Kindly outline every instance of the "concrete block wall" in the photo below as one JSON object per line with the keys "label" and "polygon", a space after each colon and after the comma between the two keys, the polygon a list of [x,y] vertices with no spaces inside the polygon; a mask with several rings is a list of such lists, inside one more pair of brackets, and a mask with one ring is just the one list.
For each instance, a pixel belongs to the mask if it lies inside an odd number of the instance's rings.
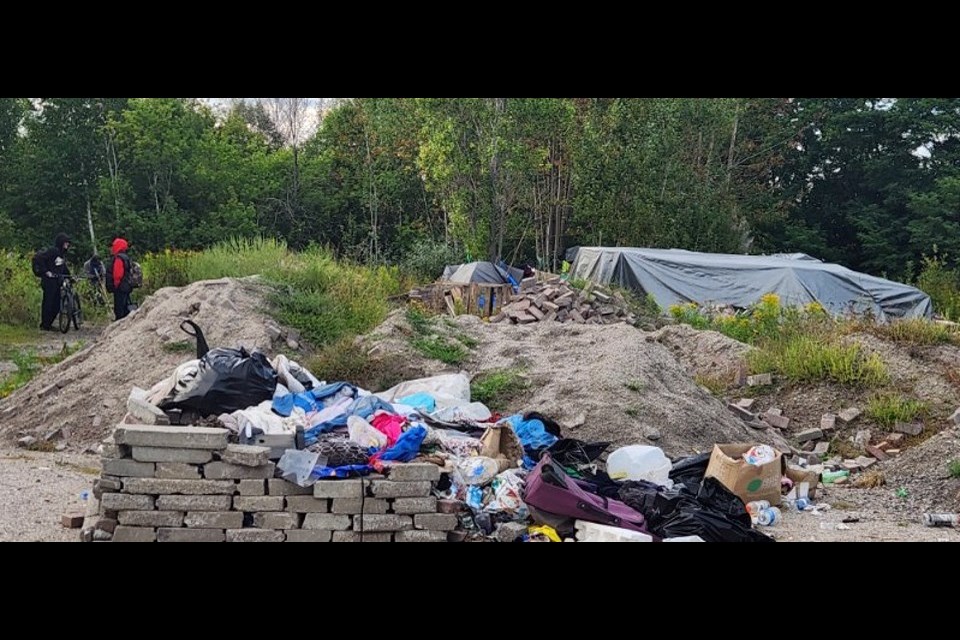
{"label": "concrete block wall", "polygon": [[353,479],[322,479],[310,487],[301,487],[276,476],[276,464],[268,459],[269,448],[228,444],[226,429],[120,424],[103,444],[102,475],[94,482],[92,502],[80,534],[83,541],[156,542],[434,542],[463,540],[455,531],[459,517],[431,494],[440,476],[439,466],[427,463],[397,464],[385,474]]}

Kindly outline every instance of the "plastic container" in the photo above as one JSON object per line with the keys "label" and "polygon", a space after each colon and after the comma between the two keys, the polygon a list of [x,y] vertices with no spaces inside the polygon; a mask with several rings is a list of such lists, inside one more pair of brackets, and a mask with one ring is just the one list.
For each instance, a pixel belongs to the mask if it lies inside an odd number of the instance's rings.
{"label": "plastic container", "polygon": [[779,508],[775,507],[770,507],[759,512],[758,517],[758,523],[762,526],[776,526],[782,519],[782,514]]}
{"label": "plastic container", "polygon": [[576,537],[578,542],[652,542],[652,536],[643,533],[580,520],[575,520]]}
{"label": "plastic container", "polygon": [[758,501],[753,501],[746,504],[746,508],[751,517],[756,518],[761,510],[772,507],[771,506],[770,502],[765,500]]}
{"label": "plastic container", "polygon": [[795,507],[797,511],[802,511],[806,510],[811,503],[809,499],[804,497],[805,498],[799,498],[796,500]]}
{"label": "plastic container", "polygon": [[837,471],[826,471],[821,474],[822,483],[826,484],[834,482],[837,479],[841,477],[849,477],[849,471],[845,470],[839,470]]}
{"label": "plastic container", "polygon": [[673,465],[660,448],[646,445],[630,445],[616,450],[607,458],[607,471],[611,478],[617,480],[647,480],[668,488],[672,488],[673,482],[668,476]]}
{"label": "plastic container", "polygon": [[957,527],[960,522],[960,515],[949,513],[927,513],[923,515],[923,524],[928,527]]}

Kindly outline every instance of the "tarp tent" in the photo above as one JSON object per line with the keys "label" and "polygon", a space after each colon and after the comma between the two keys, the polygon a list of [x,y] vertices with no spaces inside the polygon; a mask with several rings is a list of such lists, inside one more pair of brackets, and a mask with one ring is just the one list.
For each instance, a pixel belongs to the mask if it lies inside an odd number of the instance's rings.
{"label": "tarp tent", "polygon": [[832,315],[872,313],[877,319],[932,317],[932,304],[928,295],[913,287],[820,261],[805,254],[783,254],[765,256],[701,253],[674,249],[579,247],[567,254],[574,258],[570,276],[605,284],[612,283],[638,292],[642,295],[651,294],[663,310],[680,303],[693,302],[703,305],[717,304],[745,308],[755,304],[765,293],[776,293],[784,306],[803,305],[817,301]]}
{"label": "tarp tent", "polygon": [[482,261],[446,266],[441,279],[445,281],[460,284],[478,283],[497,284],[509,284],[507,272],[518,282],[523,278],[523,271],[509,266],[506,270],[490,262]]}

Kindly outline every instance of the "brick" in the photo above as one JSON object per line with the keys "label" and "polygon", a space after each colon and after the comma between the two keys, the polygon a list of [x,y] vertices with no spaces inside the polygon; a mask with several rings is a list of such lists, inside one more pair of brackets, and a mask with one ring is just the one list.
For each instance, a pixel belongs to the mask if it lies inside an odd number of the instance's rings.
{"label": "brick", "polygon": [[201,449],[218,450],[225,449],[227,445],[228,430],[217,428],[172,426],[131,425],[123,424],[117,426],[114,432],[114,438],[117,444],[147,447],[166,447],[176,449]]}
{"label": "brick", "polygon": [[267,480],[268,495],[281,495],[285,496],[292,495],[314,495],[313,487],[302,487],[294,483],[281,478],[271,478]]}
{"label": "brick", "polygon": [[282,511],[284,508],[284,498],[281,496],[235,496],[233,502],[233,508],[238,511],[254,512],[265,511]]}
{"label": "brick", "polygon": [[105,493],[101,499],[101,505],[103,509],[116,511],[127,510],[154,510],[154,500],[153,496],[145,495],[134,495],[119,493]]}
{"label": "brick", "polygon": [[894,447],[897,447],[902,444],[903,440],[905,439],[905,435],[901,433],[890,433],[885,436],[885,440]]}
{"label": "brick", "polygon": [[763,373],[765,374],[760,374],[748,376],[746,381],[748,386],[757,386],[770,385],[773,383],[772,374],[768,373]]}
{"label": "brick", "polygon": [[860,466],[861,469],[865,470],[877,462],[875,458],[864,456],[860,456],[855,460]]}
{"label": "brick", "polygon": [[234,529],[226,531],[226,542],[285,542],[285,533],[281,530],[248,528],[246,529]]}
{"label": "brick", "polygon": [[158,510],[184,511],[229,511],[232,507],[232,497],[228,495],[160,495],[156,502]]}
{"label": "brick", "polygon": [[155,542],[157,538],[156,530],[153,528],[137,527],[120,525],[116,527],[115,531],[112,538],[112,542]]}
{"label": "brick", "polygon": [[499,542],[513,542],[528,531],[527,525],[513,522],[506,522],[498,526],[494,535]]}
{"label": "brick", "polygon": [[458,519],[456,515],[452,514],[430,513],[430,514],[425,513],[423,514],[418,514],[414,516],[414,524],[416,529],[421,529],[443,531],[449,531],[455,529],[458,523]]}
{"label": "brick", "polygon": [[923,425],[918,423],[895,423],[894,430],[899,433],[914,436],[919,435],[923,430]]}
{"label": "brick", "polygon": [[389,505],[386,499],[366,498],[362,499],[358,498],[336,498],[332,500],[330,512],[336,514],[361,514],[361,502],[363,510],[362,513],[375,514],[386,514],[388,510]]}
{"label": "brick", "polygon": [[104,474],[124,477],[151,478],[155,476],[155,467],[154,463],[146,463],[128,459],[119,459],[103,458],[101,461]]}
{"label": "brick", "polygon": [[844,469],[851,472],[855,472],[861,470],[862,466],[858,460],[854,459],[846,459],[842,461],[841,466]]}
{"label": "brick", "polygon": [[[102,517],[97,519],[94,525],[94,529],[102,531],[112,534],[114,533],[118,524],[118,520],[115,518],[110,518]],[[148,513],[146,512],[138,512],[141,513]]]}
{"label": "brick", "polygon": [[888,449],[886,453],[890,456],[895,456],[900,454],[901,450],[894,448],[890,448],[892,449]]}
{"label": "brick", "polygon": [[813,450],[813,453],[819,456],[825,456],[828,451],[830,446],[828,442],[817,442]]}
{"label": "brick", "polygon": [[313,486],[313,495],[318,498],[359,498],[363,493],[362,486],[369,486],[369,481],[358,479],[348,479],[344,480],[325,480],[317,481]]}
{"label": "brick", "polygon": [[230,529],[241,528],[243,525],[244,513],[237,511],[193,511],[186,514],[183,520],[183,524],[189,528],[212,529]]}
{"label": "brick", "polygon": [[888,460],[890,456],[887,455],[887,453],[878,447],[869,445],[865,449],[866,452],[875,458],[879,461],[883,461]]}
{"label": "brick", "polygon": [[830,413],[826,413],[821,416],[820,428],[824,431],[830,431],[836,429],[836,421],[837,415]]}
{"label": "brick", "polygon": [[231,495],[236,492],[236,484],[228,480],[218,480],[157,479],[151,478],[130,478],[123,481],[123,489],[124,493],[145,494],[171,494],[194,495],[216,495],[220,494]]}
{"label": "brick", "polygon": [[790,418],[777,414],[772,414],[768,411],[760,416],[761,420],[774,427],[780,429],[787,429],[790,423]]}
{"label": "brick", "polygon": [[119,524],[127,526],[152,527],[179,527],[183,525],[184,513],[181,511],[120,511],[118,515],[118,520]]}
{"label": "brick", "polygon": [[269,457],[270,449],[269,447],[251,445],[229,444],[221,455],[221,460],[226,463],[243,466],[254,467],[260,467],[270,463]]}
{"label": "brick", "polygon": [[392,537],[391,533],[362,532],[364,533],[352,531],[333,531],[332,538],[332,542],[348,542],[352,543],[363,542],[390,543]]}
{"label": "brick", "polygon": [[430,463],[400,463],[390,467],[387,475],[390,480],[399,481],[432,481],[437,482],[440,478],[440,469],[437,465]]}
{"label": "brick", "polygon": [[413,520],[410,516],[406,515],[386,514],[388,515],[362,515],[354,516],[353,521],[353,531],[376,532],[390,532],[404,530],[413,528]]}
{"label": "brick", "polygon": [[775,407],[770,407],[765,413],[765,414],[778,416],[782,416],[784,414],[783,413],[782,409]]}
{"label": "brick", "polygon": [[220,529],[201,529],[179,528],[159,528],[157,531],[157,542],[225,542],[224,530]]}
{"label": "brick", "polygon": [[162,479],[200,479],[200,466],[184,463],[177,463],[169,462],[167,463],[156,463],[156,472],[155,477]]}
{"label": "brick", "polygon": [[466,506],[464,502],[458,500],[444,499],[437,500],[437,511],[443,513],[458,513],[461,511],[465,510]]}
{"label": "brick", "polygon": [[310,496],[288,496],[285,498],[286,504],[285,510],[289,512],[308,513],[329,513],[329,500],[324,498],[320,499]]}
{"label": "brick", "polygon": [[275,464],[271,463],[257,467],[238,465],[221,462],[212,462],[204,465],[203,469],[204,477],[208,479],[232,479],[269,478],[273,477],[275,470]]}
{"label": "brick", "polygon": [[254,514],[253,519],[254,527],[262,529],[276,529],[278,530],[299,529],[302,518],[301,514],[286,512],[259,512]]}
{"label": "brick", "polygon": [[747,410],[751,409],[755,403],[755,399],[751,398],[742,398],[736,401],[736,405],[741,408]]}
{"label": "brick", "polygon": [[212,450],[172,448],[141,446],[130,447],[133,459],[144,462],[165,462],[199,464],[203,464],[212,461]]}
{"label": "brick", "polygon": [[303,529],[320,529],[333,531],[350,529],[352,522],[351,516],[343,515],[320,513],[307,513],[301,527]]}
{"label": "brick", "polygon": [[84,514],[63,514],[61,517],[61,526],[69,529],[73,529],[82,527],[84,520]]}
{"label": "brick", "polygon": [[745,421],[749,421],[755,419],[755,414],[748,410],[741,407],[736,404],[732,403],[728,403],[727,406],[728,410],[735,415]]}
{"label": "brick", "polygon": [[330,542],[332,532],[320,530],[285,530],[286,537],[285,542]]}
{"label": "brick", "polygon": [[432,489],[431,483],[427,481],[405,482],[398,482],[387,480],[374,480],[372,483],[372,492],[375,497],[389,498],[408,497],[425,497],[429,496]]}
{"label": "brick", "polygon": [[837,416],[838,419],[845,423],[849,423],[853,421],[859,417],[862,412],[859,408],[852,407],[842,410]]}
{"label": "brick", "polygon": [[823,437],[823,432],[819,429],[809,429],[795,434],[795,437],[798,442],[805,442],[809,440],[813,440],[818,439]]}
{"label": "brick", "polygon": [[394,534],[394,542],[447,542],[447,533],[442,531],[420,530],[409,530],[398,532]]}
{"label": "brick", "polygon": [[237,484],[238,491],[241,496],[262,496],[266,494],[266,482],[262,479],[240,479]]}
{"label": "brick", "polygon": [[143,425],[170,425],[169,417],[158,407],[147,401],[144,397],[147,393],[143,390],[136,387],[135,386],[127,400],[127,411],[133,418],[137,422]]}
{"label": "brick", "polygon": [[431,495],[430,497],[414,498],[398,498],[393,501],[393,512],[397,514],[437,513],[437,499]]}

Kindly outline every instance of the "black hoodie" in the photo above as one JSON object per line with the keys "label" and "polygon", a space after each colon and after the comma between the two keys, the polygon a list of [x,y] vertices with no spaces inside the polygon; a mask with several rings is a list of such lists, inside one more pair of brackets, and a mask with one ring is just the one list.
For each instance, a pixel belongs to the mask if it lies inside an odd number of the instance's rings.
{"label": "black hoodie", "polygon": [[34,259],[34,273],[40,277],[48,271],[56,275],[71,275],[66,263],[66,252],[64,249],[64,244],[71,241],[69,237],[65,233],[60,233],[55,237],[54,246],[47,249],[37,254]]}

